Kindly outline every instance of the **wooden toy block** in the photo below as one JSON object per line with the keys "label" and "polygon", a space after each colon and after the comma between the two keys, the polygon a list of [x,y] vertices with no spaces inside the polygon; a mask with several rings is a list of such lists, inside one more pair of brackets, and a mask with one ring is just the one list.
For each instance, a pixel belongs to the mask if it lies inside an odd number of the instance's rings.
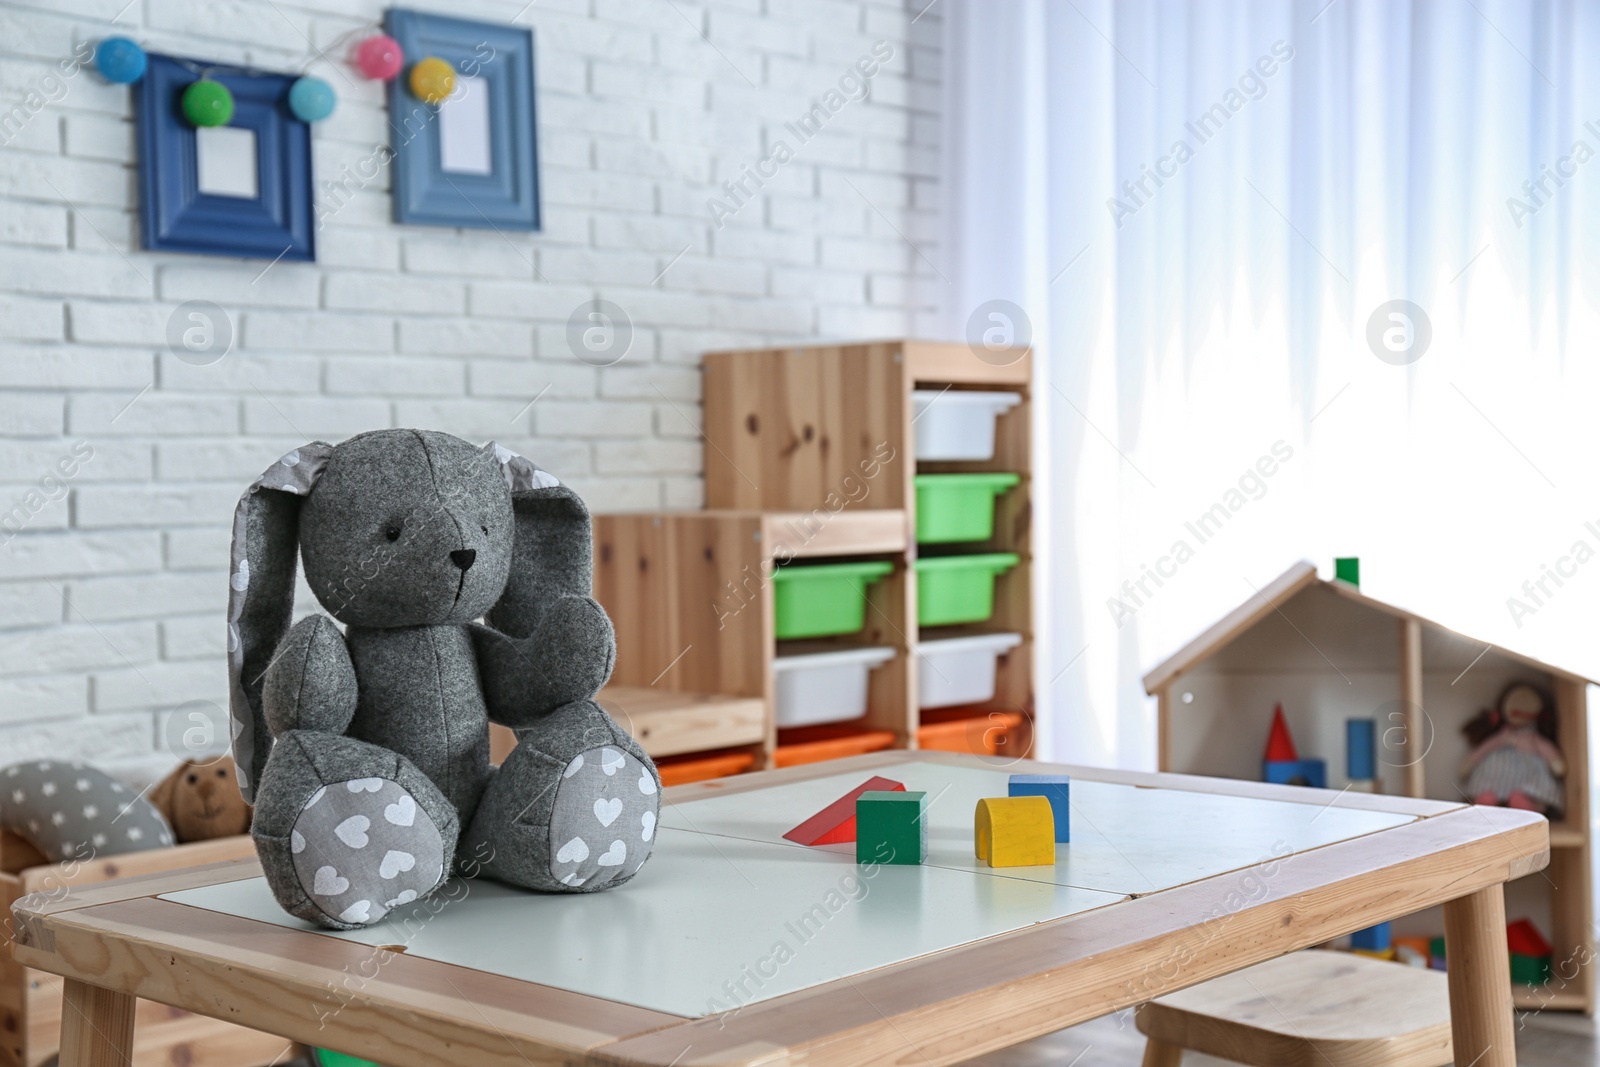
{"label": "wooden toy block", "polygon": [[821,811],[783,835],[785,839],[808,846],[857,841],[856,801],[863,793],[879,791],[905,791],[905,784],[878,776],[874,776],[829,805]]}
{"label": "wooden toy block", "polygon": [[1358,557],[1335,558],[1335,578],[1354,586],[1359,587],[1360,581],[1360,562]]}
{"label": "wooden toy block", "polygon": [[1012,797],[1025,796],[1043,796],[1050,802],[1054,823],[1054,840],[1058,843],[1070,843],[1070,777],[1066,775],[1014,774],[1009,776],[1008,794]]}
{"label": "wooden toy block", "polygon": [[1297,761],[1299,757],[1280,703],[1276,705],[1267,743],[1263,758],[1264,762],[1286,762]]}
{"label": "wooden toy block", "polygon": [[1266,783],[1305,786],[1320,788],[1326,788],[1326,763],[1322,760],[1295,760],[1291,761],[1269,761],[1264,764],[1263,779]]}
{"label": "wooden toy block", "polygon": [[921,864],[927,856],[928,824],[925,816],[928,802],[926,792],[907,791],[902,788],[898,791],[866,791],[856,798],[856,858],[858,863],[909,865]]}
{"label": "wooden toy block", "polygon": [[1371,718],[1352,718],[1346,720],[1346,776],[1353,781],[1376,779],[1376,720]]}
{"label": "wooden toy block", "polygon": [[1392,942],[1390,923],[1384,922],[1368,928],[1354,932],[1351,936],[1352,948],[1369,952],[1385,952],[1390,950]]}
{"label": "wooden toy block", "polygon": [[1055,864],[1055,828],[1050,800],[1040,794],[1000,798],[986,798],[978,801],[975,811],[974,843],[977,858],[991,867],[1036,866]]}

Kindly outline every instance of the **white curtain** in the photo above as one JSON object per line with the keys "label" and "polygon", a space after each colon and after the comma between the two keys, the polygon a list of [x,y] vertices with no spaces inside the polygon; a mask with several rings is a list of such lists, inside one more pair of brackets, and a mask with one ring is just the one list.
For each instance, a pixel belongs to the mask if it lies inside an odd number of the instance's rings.
{"label": "white curtain", "polygon": [[944,329],[962,336],[996,298],[1021,306],[1039,354],[1041,625],[1039,685],[1044,754],[1102,765],[1154,766],[1154,712],[1138,678],[1296,559],[1362,558],[1363,590],[1480,637],[1600,676],[1600,563],[1578,547],[1600,550],[1600,464],[1595,415],[1600,379],[1596,252],[1600,223],[1600,3],[1565,0],[1208,0],[945,0]]}

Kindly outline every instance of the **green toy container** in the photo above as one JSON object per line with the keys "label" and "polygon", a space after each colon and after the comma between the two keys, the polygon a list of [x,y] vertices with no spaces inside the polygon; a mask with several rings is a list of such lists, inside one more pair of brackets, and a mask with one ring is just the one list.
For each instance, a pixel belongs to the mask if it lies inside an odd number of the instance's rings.
{"label": "green toy container", "polygon": [[994,584],[997,577],[1018,563],[1020,557],[1013,553],[990,553],[917,559],[914,565],[918,588],[918,620],[922,627],[986,621],[993,614]]}
{"label": "green toy container", "polygon": [[892,572],[894,566],[886,560],[815,565],[787,565],[776,568],[773,574],[776,633],[778,639],[804,638],[857,633],[864,627],[867,586]]}
{"label": "green toy container", "polygon": [[993,534],[996,497],[1020,482],[1019,474],[1000,472],[974,473],[930,474],[915,475],[914,481],[917,514],[916,527],[917,541],[922,544],[987,541]]}

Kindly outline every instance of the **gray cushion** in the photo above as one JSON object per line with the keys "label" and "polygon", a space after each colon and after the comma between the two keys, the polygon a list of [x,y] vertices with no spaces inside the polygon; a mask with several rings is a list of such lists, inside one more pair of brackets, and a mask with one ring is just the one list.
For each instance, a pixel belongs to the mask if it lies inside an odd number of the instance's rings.
{"label": "gray cushion", "polygon": [[12,765],[0,772],[0,826],[27,840],[45,856],[55,860],[92,858],[174,845],[173,832],[162,814],[142,796],[98,770],[80,762],[32,761]]}

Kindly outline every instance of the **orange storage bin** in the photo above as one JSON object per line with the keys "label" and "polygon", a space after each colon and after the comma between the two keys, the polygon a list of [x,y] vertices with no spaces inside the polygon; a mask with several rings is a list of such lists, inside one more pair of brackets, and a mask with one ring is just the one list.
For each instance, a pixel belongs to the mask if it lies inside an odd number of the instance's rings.
{"label": "orange storage bin", "polygon": [[696,753],[661,758],[654,761],[664,786],[675,786],[739,774],[752,769],[756,761],[755,755],[747,751]]}
{"label": "orange storage bin", "polygon": [[1025,715],[1016,711],[994,711],[977,713],[961,710],[923,710],[918,734],[918,747],[924,750],[957,752],[991,756],[1025,756],[1028,752],[1030,739]]}
{"label": "orange storage bin", "polygon": [[892,731],[868,729],[856,724],[826,724],[780,731],[779,740],[774,756],[776,766],[785,767],[836,759],[887,749],[895,744],[896,736]]}

